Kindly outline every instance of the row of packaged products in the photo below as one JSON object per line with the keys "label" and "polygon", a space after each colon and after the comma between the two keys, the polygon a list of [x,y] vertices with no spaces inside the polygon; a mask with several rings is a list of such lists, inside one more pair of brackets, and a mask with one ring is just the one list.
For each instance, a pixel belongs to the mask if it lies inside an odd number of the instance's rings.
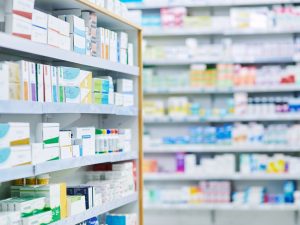
{"label": "row of packaged products", "polygon": [[0,155],[1,157],[0,168],[7,168],[29,164],[33,164],[34,165],[48,161],[63,159],[75,158],[99,154],[118,152],[125,152],[132,151],[131,146],[131,129],[97,129],[94,127],[75,127],[69,130],[60,130],[60,123],[39,123],[35,129],[35,135],[30,133],[30,123],[2,123],[0,126]]}
{"label": "row of packaged products", "polygon": [[0,63],[0,71],[1,75],[0,80],[0,100],[16,100],[61,103],[106,104],[121,106],[134,106],[133,87],[133,80],[125,79],[121,79],[113,80],[113,78],[109,76],[98,76],[93,78],[92,72],[70,67],[58,67],[30,62],[22,60],[23,61],[11,62],[4,62]]}
{"label": "row of packaged products", "polygon": [[[26,180],[27,184],[24,183],[25,179],[16,180],[11,187],[11,198],[5,199],[0,201],[1,218],[8,221],[0,224],[9,225],[13,225],[49,224],[87,211],[86,210],[112,202],[127,196],[135,192],[134,181],[134,167],[133,162],[128,162],[126,163],[110,164],[111,169],[111,173],[114,173],[114,178],[108,178],[103,182],[106,186],[99,184],[89,185],[91,184],[86,184],[70,186],[65,183],[49,184],[49,177],[45,178],[38,178],[43,184],[36,184],[32,183],[36,178],[27,178]],[[111,220],[113,215],[107,217],[108,224],[114,225],[114,217],[112,222]],[[96,218],[92,218],[86,222],[89,224]],[[136,219],[133,215],[131,220],[135,221]],[[131,225],[132,221],[128,224]]]}
{"label": "row of packaged products", "polygon": [[[47,14],[41,11],[34,9],[35,0],[12,0],[5,3],[4,9],[0,9],[5,12],[4,21],[0,21],[5,26],[4,31],[9,34],[34,41],[43,44],[47,44],[62,49],[75,52],[79,54],[96,57],[127,65],[133,66],[134,62],[134,48],[133,44],[128,42],[128,34],[124,32],[116,32],[97,26],[98,19],[96,13],[89,11],[81,11],[80,9],[62,10],[52,11],[53,15]],[[119,1],[106,1],[105,5],[112,5],[117,4],[120,12],[121,8]]]}

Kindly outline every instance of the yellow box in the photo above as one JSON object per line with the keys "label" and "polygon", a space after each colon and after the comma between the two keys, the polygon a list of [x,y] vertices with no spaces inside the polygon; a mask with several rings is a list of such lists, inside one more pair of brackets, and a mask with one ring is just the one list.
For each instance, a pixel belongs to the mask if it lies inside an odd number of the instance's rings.
{"label": "yellow box", "polygon": [[60,207],[61,213],[60,211],[61,219],[63,219],[67,217],[67,188],[66,183],[61,183],[60,186]]}

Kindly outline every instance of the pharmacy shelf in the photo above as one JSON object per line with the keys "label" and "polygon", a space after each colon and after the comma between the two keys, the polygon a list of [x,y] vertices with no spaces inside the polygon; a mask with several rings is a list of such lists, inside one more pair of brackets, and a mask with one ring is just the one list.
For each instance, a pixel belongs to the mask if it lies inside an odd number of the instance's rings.
{"label": "pharmacy shelf", "polygon": [[82,69],[97,70],[104,70],[116,72],[128,75],[137,76],[139,75],[139,68],[136,66],[131,66],[105,60],[96,57],[81,55],[72,51],[69,51],[57,48],[47,45],[38,43],[28,40],[17,37],[0,32],[0,49],[2,53],[7,53],[12,55],[16,55],[25,59],[45,60],[57,62],[63,62],[63,65],[69,66],[78,67]]}
{"label": "pharmacy shelf", "polygon": [[127,161],[134,160],[138,159],[138,154],[135,152],[129,152],[127,153],[118,153],[102,154],[100,155],[83,157],[61,160],[50,161],[35,165],[28,165],[16,167],[5,169],[0,170],[0,182],[6,182],[12,180],[23,178],[40,175],[41,174],[59,171],[69,169],[92,165],[100,164],[105,163],[109,163]]}
{"label": "pharmacy shelf", "polygon": [[113,27],[114,29],[137,30],[141,30],[142,28],[138,25],[104,8],[97,5],[91,1],[89,0],[63,0],[65,1],[57,0],[35,0],[35,4],[37,8],[39,8],[46,9],[51,11],[57,9],[79,9],[83,10],[92,11],[96,13],[98,17],[101,26],[106,26]]}
{"label": "pharmacy shelf", "polygon": [[135,193],[122,198],[117,200],[115,200],[109,203],[105,203],[104,205],[98,206],[90,209],[85,212],[78,214],[62,220],[61,220],[51,224],[54,225],[69,225],[78,224],[85,221],[89,219],[109,212],[131,203],[136,202],[138,199],[138,194]]}
{"label": "pharmacy shelf", "polygon": [[221,29],[217,30],[215,30],[212,28],[202,29],[197,28],[199,29],[191,28],[193,29],[185,28],[170,28],[170,29],[160,27],[158,28],[146,28],[144,31],[144,36],[147,37],[158,37],[177,36],[181,36],[185,37],[189,36],[210,35],[222,35],[227,36],[248,35],[264,35],[285,34],[295,34],[300,33],[300,29],[279,29],[275,28],[271,29],[246,29],[242,30],[232,29],[225,30],[225,31]]}
{"label": "pharmacy shelf", "polygon": [[148,3],[129,3],[127,4],[128,8],[133,10],[138,9],[144,10],[149,9],[155,9],[171,7],[184,7],[193,8],[214,7],[221,7],[242,6],[263,5],[284,4],[299,3],[299,1],[293,0],[267,0],[263,1],[259,0],[251,0],[245,1],[238,0],[216,1],[212,1],[206,0],[208,1],[199,1],[199,3],[191,1],[175,1],[175,3],[167,3],[167,1],[162,1],[161,3],[157,1],[148,1]]}
{"label": "pharmacy shelf", "polygon": [[287,84],[285,85],[267,85],[243,87],[225,88],[196,88],[190,87],[182,88],[178,88],[162,89],[158,88],[144,89],[144,95],[189,95],[210,94],[230,94],[238,92],[255,93],[265,93],[286,92],[296,92],[300,91],[300,85]]}
{"label": "pharmacy shelf", "polygon": [[46,162],[41,164],[37,164],[35,167],[35,175],[38,175],[53,172],[81,167],[92,165],[107,163],[111,163],[125,161],[134,160],[138,159],[138,156],[136,152],[130,152],[126,153],[114,153],[97,155],[82,157],[62,160],[58,160]]}
{"label": "pharmacy shelf", "polygon": [[67,113],[72,114],[76,113],[85,114],[105,114],[131,116],[138,116],[138,109],[135,107],[123,107],[111,105],[86,104],[61,103],[45,103],[35,102],[13,101],[0,101],[0,113],[3,114],[58,114]]}
{"label": "pharmacy shelf", "polygon": [[281,152],[288,153],[300,153],[300,147],[288,145],[254,145],[256,144],[248,145],[203,145],[191,144],[173,145],[160,145],[156,146],[144,147],[144,153],[150,154],[161,153],[176,153],[180,152],[199,153],[241,153],[259,152],[268,153]]}
{"label": "pharmacy shelf", "polygon": [[144,123],[149,124],[159,124],[157,123],[163,124],[190,123],[214,123],[235,122],[243,122],[262,121],[260,122],[269,121],[296,121],[300,120],[300,113],[283,113],[281,114],[256,115],[239,115],[235,116],[213,117],[202,117],[196,116],[174,117],[165,116],[155,117],[145,117],[144,119]]}
{"label": "pharmacy shelf", "polygon": [[151,60],[145,59],[144,61],[144,65],[147,66],[187,66],[200,63],[201,64],[221,64],[225,63],[232,64],[281,64],[294,63],[299,61],[298,57],[290,56],[292,57],[281,57],[259,58],[253,58],[236,60],[234,59],[204,59],[206,58],[200,59],[163,59]]}
{"label": "pharmacy shelf", "polygon": [[144,209],[148,211],[157,210],[166,210],[166,211],[170,210],[191,211],[189,210],[206,211],[296,211],[300,210],[300,206],[292,204],[281,204],[277,205],[273,204],[251,205],[244,205],[228,203],[224,204],[207,204],[203,203],[203,204],[170,204],[152,204],[145,205]]}
{"label": "pharmacy shelf", "polygon": [[232,174],[218,174],[214,175],[210,174],[202,175],[191,174],[179,173],[148,173],[144,174],[144,180],[147,181],[161,181],[165,182],[170,181],[189,181],[210,180],[239,180],[246,181],[267,180],[271,180],[269,181],[276,180],[300,180],[300,174],[245,174],[238,174],[240,173]]}
{"label": "pharmacy shelf", "polygon": [[5,182],[22,178],[34,176],[34,167],[31,165],[24,165],[26,166],[22,166],[5,169],[0,169],[0,183]]}

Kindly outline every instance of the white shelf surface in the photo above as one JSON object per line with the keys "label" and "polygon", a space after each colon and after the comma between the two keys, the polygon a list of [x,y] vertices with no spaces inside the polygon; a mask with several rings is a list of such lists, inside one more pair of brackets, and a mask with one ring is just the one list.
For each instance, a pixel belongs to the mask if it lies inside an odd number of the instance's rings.
{"label": "white shelf surface", "polygon": [[295,152],[300,153],[300,146],[282,145],[255,145],[256,144],[248,145],[215,145],[185,144],[179,145],[181,144],[173,145],[168,145],[146,146],[144,148],[144,153],[175,153],[180,152],[203,153],[225,153],[230,152],[234,153],[235,152],[240,153],[247,152],[245,153],[256,152],[270,153],[277,152]]}
{"label": "white shelf surface", "polygon": [[187,28],[174,28],[168,29],[160,27],[158,28],[145,28],[144,32],[144,36],[147,37],[155,37],[176,36],[185,36],[183,37],[189,36],[210,35],[222,35],[226,36],[247,35],[261,35],[288,34],[292,34],[299,33],[300,31],[299,29],[280,29],[276,28],[270,29],[247,29],[241,30],[243,29],[237,30],[238,29],[220,30],[215,30],[212,28],[201,29],[201,28],[196,29],[194,28],[191,29]]}
{"label": "white shelf surface", "polygon": [[46,162],[41,164],[37,164],[35,167],[35,175],[38,175],[53,172],[58,171],[75,168],[98,164],[107,163],[121,162],[122,161],[134,160],[138,158],[138,154],[135,152],[130,152],[126,153],[114,153],[104,154],[89,156],[82,157],[62,160],[57,160]]}
{"label": "white shelf surface", "polygon": [[56,222],[51,224],[56,225],[73,225],[78,224],[85,221],[89,219],[111,211],[119,208],[126,205],[137,201],[138,199],[138,195],[139,194],[136,193],[129,195],[120,199],[112,201],[112,202],[104,204],[105,205],[98,206],[88,210],[87,211],[70,217]]}
{"label": "white shelf surface", "polygon": [[38,43],[10,35],[0,32],[0,49],[2,53],[7,53],[20,56],[25,58],[41,60],[47,60],[64,62],[64,65],[78,67],[82,69],[100,70],[104,70],[116,72],[135,76],[139,76],[139,68],[136,66],[130,66],[101,59],[97,57],[88,56],[79,54],[74,52],[61,49],[57,48],[47,45]]}
{"label": "white shelf surface", "polygon": [[192,210],[203,211],[253,211],[296,211],[300,210],[300,206],[299,205],[291,204],[282,204],[278,205],[272,204],[252,205],[244,204],[246,205],[241,205],[229,203],[223,204],[208,204],[205,203],[201,204],[151,204],[145,205],[144,209],[149,211],[150,210],[173,210],[188,211]]}
{"label": "white shelf surface", "polygon": [[148,173],[144,174],[144,180],[147,181],[189,181],[210,180],[246,180],[244,181],[251,180],[249,181],[258,180],[300,180],[300,174],[247,174],[240,174],[238,173],[230,175],[231,174],[220,174],[212,175],[208,174],[204,175],[191,174],[179,173],[157,173],[159,174],[153,173],[154,174]]}
{"label": "white shelf surface", "polygon": [[61,103],[44,103],[36,102],[14,101],[0,101],[0,113],[5,114],[55,114],[68,113],[72,114],[76,113],[89,114],[108,114],[117,115],[134,116],[138,116],[138,111],[136,107],[123,107],[112,105],[85,104]]}
{"label": "white shelf surface", "polygon": [[55,172],[68,169],[104,163],[109,163],[125,161],[134,160],[138,159],[138,152],[132,152],[124,153],[113,153],[105,154],[90,156],[76,158],[61,160],[50,161],[35,165],[28,165],[16,167],[0,170],[0,182],[5,182],[21,178],[24,178],[38,175],[46,173]]}
{"label": "white shelf surface", "polygon": [[214,59],[204,59],[206,58],[200,59],[158,59],[153,60],[145,59],[144,61],[144,65],[147,66],[186,66],[199,63],[204,64],[217,64],[221,63],[248,64],[264,64],[268,63],[272,64],[293,63],[299,61],[298,57],[294,56],[289,56],[291,57],[279,57],[261,58],[237,59],[224,59],[220,58]]}
{"label": "white shelf surface", "polygon": [[261,115],[262,116],[254,115],[241,115],[218,117],[203,117],[195,116],[175,117],[163,116],[153,117],[149,117],[145,116],[144,119],[144,123],[151,124],[163,123],[167,124],[176,123],[200,123],[211,122],[215,123],[234,122],[245,121],[243,122],[262,121],[296,121],[300,120],[300,113],[283,113],[281,114],[277,113],[279,114]]}
{"label": "white shelf surface", "polygon": [[288,84],[284,85],[263,85],[251,86],[227,88],[196,88],[192,87],[180,88],[175,88],[163,89],[157,88],[145,89],[144,92],[145,95],[179,95],[183,94],[187,95],[208,94],[230,94],[238,92],[257,93],[262,93],[283,92],[293,92],[300,91],[300,85]]}
{"label": "white shelf surface", "polygon": [[142,3],[129,3],[127,4],[129,9],[139,9],[143,10],[148,9],[154,9],[170,7],[175,7],[180,6],[192,8],[203,7],[219,7],[240,6],[262,5],[282,4],[299,3],[299,1],[293,0],[263,0],[265,1],[255,0],[241,1],[237,0],[217,1],[212,1],[206,0],[208,1],[199,1],[199,3],[195,3],[187,1],[183,2],[184,1],[177,1],[177,3],[169,4],[164,3],[160,3],[156,1],[152,3],[148,4]]}

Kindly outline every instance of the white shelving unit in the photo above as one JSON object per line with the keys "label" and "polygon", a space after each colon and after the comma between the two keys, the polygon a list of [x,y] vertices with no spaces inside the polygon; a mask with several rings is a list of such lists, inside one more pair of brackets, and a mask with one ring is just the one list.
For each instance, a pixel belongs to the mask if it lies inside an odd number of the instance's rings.
{"label": "white shelving unit", "polygon": [[[36,125],[41,122],[59,122],[61,130],[67,130],[73,127],[94,127],[104,129],[116,128],[121,129],[132,129],[132,148],[130,152],[111,153],[61,160],[51,161],[35,165],[27,165],[0,170],[0,200],[9,197],[9,188],[12,180],[50,173],[51,177],[50,182],[60,183],[64,181],[68,185],[77,185],[86,183],[85,172],[90,170],[93,165],[119,162],[134,161],[137,169],[137,188],[136,192],[122,198],[106,204],[90,209],[85,212],[54,223],[56,225],[75,225],[97,216],[111,212],[134,213],[138,215],[138,224],[143,225],[143,197],[142,193],[143,181],[141,170],[143,162],[142,139],[143,126],[142,117],[142,62],[141,58],[142,36],[142,29],[133,23],[87,0],[35,0],[35,8],[51,14],[53,10],[62,9],[75,9],[86,10],[97,13],[98,19],[98,25],[114,31],[123,31],[128,33],[129,40],[134,46],[134,67],[90,56],[83,55],[23,39],[0,32],[0,39],[1,61],[14,61],[22,59],[38,63],[56,66],[70,66],[93,72],[93,77],[102,76],[110,76],[114,79],[123,78],[132,79],[134,84],[134,107],[123,107],[111,105],[56,103],[48,103],[17,101],[0,101],[0,123],[11,122],[30,122],[31,143],[35,142]],[[0,10],[3,10],[3,4],[0,4]]]}
{"label": "white shelving unit", "polygon": [[[219,44],[225,39],[231,39],[231,44],[240,43],[259,43],[263,40],[270,42],[274,40],[282,41],[291,40],[300,33],[300,29],[249,29],[239,30],[233,29],[181,28],[146,28],[143,33],[149,47],[161,46],[160,51],[166,46],[166,58],[153,59],[151,49],[144,59],[144,67],[153,70],[153,75],[188,75],[188,71],[191,65],[198,64],[207,64],[210,69],[212,65],[221,64],[229,64],[256,65],[260,67],[267,65],[293,65],[299,63],[299,56],[293,54],[280,56],[275,54],[270,57],[248,57],[236,58],[234,53],[232,57],[218,55],[214,57],[204,56],[191,58],[188,54],[184,55],[182,49],[178,50],[178,55],[170,54],[171,46],[185,46],[188,38],[197,39],[198,45]],[[205,116],[184,116],[180,117],[162,116],[146,116],[144,120],[147,134],[154,139],[147,140],[144,150],[147,159],[155,159],[158,163],[158,170],[167,171],[174,169],[176,153],[192,153],[197,155],[197,159],[228,153],[235,154],[237,163],[240,153],[259,153],[271,155],[276,153],[300,156],[300,146],[292,145],[236,145],[164,144],[160,137],[170,137],[187,136],[187,130],[191,127],[200,127],[212,124],[217,126],[229,123],[247,123],[256,122],[264,124],[283,123],[291,124],[296,123],[300,120],[300,113],[288,113],[286,114],[250,115],[234,115],[214,116],[209,114]],[[145,204],[145,225],[183,224],[196,225],[228,225],[237,224],[250,225],[273,224],[279,225],[283,224],[296,225],[300,224],[298,216],[299,206],[295,205],[259,205],[207,204],[195,205],[157,204],[151,205]],[[282,193],[282,187],[285,181],[294,180],[299,184],[300,174],[251,174],[247,175],[236,172],[235,174],[221,174],[213,175],[202,173],[188,174],[166,173],[144,174],[145,185],[150,195],[160,194],[160,190],[181,188],[189,186],[197,186],[200,181],[229,181],[232,185],[232,191],[243,191],[250,186],[263,186],[275,193]],[[177,88],[171,85],[166,87],[144,89],[144,99],[160,99],[166,104],[169,97],[177,97],[184,96],[206,109],[211,105],[220,103],[217,108],[221,109],[228,96],[241,92],[248,93],[251,97],[255,96],[290,95],[300,93],[300,86],[296,85],[240,87],[238,88],[208,88],[204,89],[181,86]],[[160,8],[177,7],[187,7],[188,15],[195,16],[201,15],[227,16],[231,7],[272,7],[279,4],[300,4],[300,1],[286,0],[258,0],[192,1],[174,1],[146,1],[140,4],[128,4],[131,9],[141,11],[149,16],[159,12]],[[158,191],[152,193],[152,188]]]}

